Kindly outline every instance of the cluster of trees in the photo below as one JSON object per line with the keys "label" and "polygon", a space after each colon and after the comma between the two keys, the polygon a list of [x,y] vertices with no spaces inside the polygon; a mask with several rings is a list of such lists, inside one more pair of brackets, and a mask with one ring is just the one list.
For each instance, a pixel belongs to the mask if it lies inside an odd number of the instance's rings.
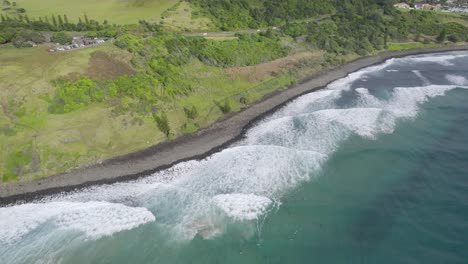
{"label": "cluster of trees", "polygon": [[97,21],[92,19],[88,19],[87,15],[84,15],[83,20],[80,16],[77,22],[73,22],[69,20],[67,14],[61,15],[53,15],[44,17],[40,17],[37,19],[31,19],[26,15],[19,15],[12,17],[4,14],[0,15],[1,23],[5,26],[20,28],[24,28],[41,31],[97,31],[102,30],[109,25],[106,19],[102,24]]}
{"label": "cluster of trees", "polygon": [[[394,16],[390,15],[395,10],[384,1],[381,3],[375,0],[341,0],[334,4],[336,12],[331,18],[318,24],[310,24],[306,31],[307,41],[314,44],[320,48],[333,53],[356,53],[364,55],[375,50],[379,50],[384,48],[389,37],[394,38],[398,38],[398,34],[392,34],[399,32],[398,27],[395,32],[389,30],[393,21]],[[288,29],[295,34],[298,34],[299,29]]]}
{"label": "cluster of trees", "polygon": [[143,73],[139,73],[132,76],[122,75],[114,80],[106,81],[100,81],[94,80],[86,76],[82,76],[76,80],[67,80],[61,79],[54,81],[54,85],[57,87],[54,98],[49,101],[49,111],[52,113],[67,113],[79,109],[92,103],[103,102],[115,102],[114,98],[120,100],[118,111],[125,110],[123,111],[131,110],[141,113],[150,113],[160,97],[158,81],[147,74]]}
{"label": "cluster of trees", "polygon": [[292,20],[302,19],[325,14],[330,14],[335,13],[334,2],[340,0],[331,0],[327,1],[319,0],[288,0],[284,1],[270,0],[251,1],[245,0],[190,0],[188,1],[196,5],[207,15],[213,18],[215,22],[221,29],[252,28],[269,25],[279,25]]}
{"label": "cluster of trees", "polygon": [[[89,20],[85,14],[83,21],[81,17],[77,23],[73,23],[69,21],[66,15],[60,15],[42,18],[32,20],[26,15],[19,15],[12,18],[8,16],[1,15],[0,28],[0,44],[11,42],[16,46],[23,47],[28,46],[26,41],[32,41],[36,43],[43,43],[38,38],[39,32],[46,31],[58,32],[65,31],[83,31],[94,32],[96,36],[105,37],[115,37],[118,33],[118,27],[115,25],[109,25],[106,21],[102,24],[94,20]],[[63,41],[54,41],[59,43],[63,43]],[[34,37],[38,41],[34,41],[33,38]],[[30,33],[35,31],[35,34]]]}
{"label": "cluster of trees", "polygon": [[45,38],[41,33],[29,30],[24,30],[18,31],[12,28],[7,28],[5,29],[0,31],[0,44],[5,44],[3,43],[11,42],[17,47],[31,47],[32,45],[31,41],[32,42],[36,43],[41,43],[45,42]]}
{"label": "cluster of trees", "polygon": [[236,66],[245,66],[257,64],[264,62],[270,61],[288,54],[289,49],[281,44],[280,39],[275,36],[267,37],[257,34],[237,34],[237,39],[222,41],[207,39],[201,37],[197,38],[188,38],[180,36],[172,38],[165,43],[168,52],[175,57],[181,60],[186,60],[191,57],[195,57],[206,64],[225,67]]}
{"label": "cluster of trees", "polygon": [[62,44],[62,45],[71,43],[72,39],[72,36],[69,34],[65,32],[55,32],[51,37],[50,41],[54,43],[58,43]]}
{"label": "cluster of trees", "polygon": [[305,36],[308,42],[331,53],[341,54],[356,53],[364,55],[376,50],[385,49],[389,41],[423,41],[423,35],[427,41],[437,41],[441,42],[446,40],[457,41],[468,40],[467,28],[461,24],[453,23],[442,24],[435,13],[426,11],[401,12],[393,8],[391,1],[365,0],[342,0],[334,4],[336,13],[326,20],[316,23],[300,23],[296,22],[288,23],[282,27],[283,33],[294,38]]}

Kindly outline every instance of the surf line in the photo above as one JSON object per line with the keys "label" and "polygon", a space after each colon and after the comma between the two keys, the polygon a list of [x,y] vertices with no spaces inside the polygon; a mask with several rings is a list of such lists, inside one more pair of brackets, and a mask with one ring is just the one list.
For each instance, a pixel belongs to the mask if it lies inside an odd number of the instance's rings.
{"label": "surf line", "polygon": [[191,160],[201,160],[221,150],[242,138],[246,131],[267,115],[271,114],[291,101],[303,95],[326,87],[331,83],[361,69],[383,63],[389,59],[423,54],[458,51],[468,51],[468,45],[461,45],[414,49],[399,51],[383,52],[373,56],[362,57],[335,68],[311,75],[299,81],[297,85],[291,86],[284,90],[272,92],[256,102],[238,112],[226,115],[213,124],[193,134],[182,136],[173,140],[166,141],[140,151],[109,159],[101,163],[73,170],[74,171],[27,182],[16,182],[0,185],[0,206],[16,202],[22,202],[31,201],[48,195],[80,189],[95,185],[109,184],[137,179],[171,167],[178,163]]}

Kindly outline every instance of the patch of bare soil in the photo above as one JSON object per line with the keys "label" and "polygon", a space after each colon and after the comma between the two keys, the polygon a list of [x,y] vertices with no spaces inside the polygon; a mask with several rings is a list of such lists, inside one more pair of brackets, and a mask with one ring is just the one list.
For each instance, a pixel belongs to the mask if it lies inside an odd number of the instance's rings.
{"label": "patch of bare soil", "polygon": [[89,66],[87,70],[87,75],[93,78],[101,80],[108,80],[113,79],[124,74],[131,75],[135,73],[131,66],[124,62],[117,59],[106,53],[101,51],[97,51],[92,54],[89,62]]}
{"label": "patch of bare soil", "polygon": [[322,56],[322,52],[318,51],[314,52],[307,51],[298,53],[282,58],[269,62],[250,66],[242,67],[236,67],[228,68],[224,71],[233,79],[239,77],[244,78],[252,82],[263,80],[265,77],[273,75],[289,69],[293,68],[301,62],[301,61],[311,59]]}

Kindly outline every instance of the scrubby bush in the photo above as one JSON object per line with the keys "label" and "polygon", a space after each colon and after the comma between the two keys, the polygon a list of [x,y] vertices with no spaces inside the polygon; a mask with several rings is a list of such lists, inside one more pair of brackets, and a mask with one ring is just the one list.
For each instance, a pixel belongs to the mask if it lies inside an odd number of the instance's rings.
{"label": "scrubby bush", "polygon": [[216,106],[220,109],[223,114],[226,114],[232,111],[232,107],[230,102],[229,99],[226,99],[223,103],[219,102],[215,102]]}
{"label": "scrubby bush", "polygon": [[184,112],[187,118],[190,119],[196,119],[198,116],[198,111],[196,107],[194,106],[190,107],[192,108],[188,108],[184,107]]}
{"label": "scrubby bush", "polygon": [[64,32],[55,32],[51,37],[51,41],[55,43],[59,43],[63,45],[71,43],[72,39],[72,38],[68,33]]}
{"label": "scrubby bush", "polygon": [[155,113],[152,114],[155,121],[157,125],[161,132],[162,132],[167,136],[165,137],[169,137],[171,132],[168,118],[167,117],[166,113],[162,112],[164,113],[159,114],[159,115]]}

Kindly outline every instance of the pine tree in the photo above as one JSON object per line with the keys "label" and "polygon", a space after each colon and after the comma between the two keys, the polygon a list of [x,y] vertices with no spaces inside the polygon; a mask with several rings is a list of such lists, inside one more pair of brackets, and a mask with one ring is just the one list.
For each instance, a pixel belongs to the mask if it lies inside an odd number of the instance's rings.
{"label": "pine tree", "polygon": [[445,41],[446,37],[446,31],[445,26],[444,28],[440,34],[437,38],[437,41],[441,43]]}
{"label": "pine tree", "polygon": [[82,22],[81,17],[78,18],[80,25]]}
{"label": "pine tree", "polygon": [[52,15],[52,22],[55,27],[57,27],[57,21],[54,15]]}
{"label": "pine tree", "polygon": [[63,15],[65,23],[67,23],[68,25],[69,21],[68,18],[66,14]]}
{"label": "pine tree", "polygon": [[25,15],[24,17],[26,22],[29,24],[31,22],[28,16],[29,15]]}
{"label": "pine tree", "polygon": [[84,17],[85,19],[85,23],[88,24],[89,24],[89,21],[87,16],[85,13]]}
{"label": "pine tree", "polygon": [[61,15],[58,15],[58,23],[61,28],[63,25],[63,21]]}
{"label": "pine tree", "polygon": [[1,16],[1,22],[5,22],[6,20],[4,16],[3,15],[2,13]]}

